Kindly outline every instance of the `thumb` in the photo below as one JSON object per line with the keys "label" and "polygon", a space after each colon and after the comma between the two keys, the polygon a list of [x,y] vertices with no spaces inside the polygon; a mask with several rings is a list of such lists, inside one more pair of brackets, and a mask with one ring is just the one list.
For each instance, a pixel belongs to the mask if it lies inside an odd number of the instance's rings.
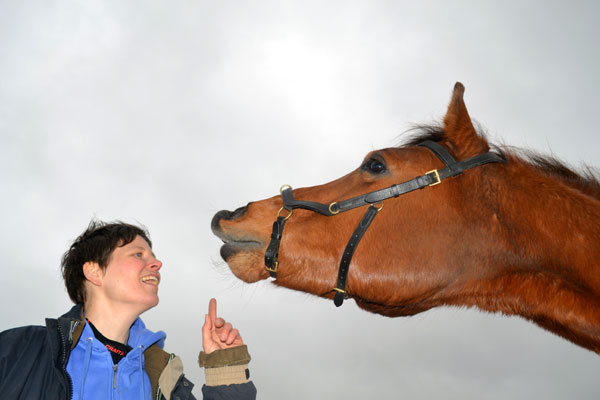
{"label": "thumb", "polygon": [[211,340],[211,336],[212,322],[207,314],[206,313],[204,323],[202,327],[202,342],[204,350],[206,351],[207,347]]}

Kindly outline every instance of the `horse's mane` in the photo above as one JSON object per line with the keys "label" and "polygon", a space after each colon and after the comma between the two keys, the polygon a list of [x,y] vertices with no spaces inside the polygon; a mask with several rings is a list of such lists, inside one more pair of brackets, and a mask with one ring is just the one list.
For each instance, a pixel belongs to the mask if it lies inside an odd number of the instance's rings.
{"label": "horse's mane", "polygon": [[[597,169],[587,165],[583,166],[581,171],[577,171],[562,161],[553,156],[548,156],[529,150],[520,149],[509,146],[496,146],[490,144],[491,151],[499,155],[509,162],[515,161],[524,163],[536,169],[547,176],[560,180],[568,186],[580,191],[585,194],[600,200],[600,174]],[[429,140],[437,142],[444,140],[446,136],[442,127],[438,125],[418,125],[405,132],[410,135],[402,145],[405,146],[414,146],[425,140]],[[478,134],[483,137],[486,135],[478,128]]]}

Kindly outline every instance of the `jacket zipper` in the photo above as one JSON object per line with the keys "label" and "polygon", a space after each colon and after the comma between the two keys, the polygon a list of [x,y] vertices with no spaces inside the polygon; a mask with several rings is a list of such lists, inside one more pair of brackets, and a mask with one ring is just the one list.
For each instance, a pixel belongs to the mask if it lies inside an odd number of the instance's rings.
{"label": "jacket zipper", "polygon": [[79,325],[80,321],[75,320],[71,320],[71,325],[69,335],[69,342],[72,343],[73,341],[73,334],[78,325]]}
{"label": "jacket zipper", "polygon": [[113,389],[116,389],[117,383],[117,368],[118,368],[117,364],[114,364],[113,367],[114,374],[113,383]]}

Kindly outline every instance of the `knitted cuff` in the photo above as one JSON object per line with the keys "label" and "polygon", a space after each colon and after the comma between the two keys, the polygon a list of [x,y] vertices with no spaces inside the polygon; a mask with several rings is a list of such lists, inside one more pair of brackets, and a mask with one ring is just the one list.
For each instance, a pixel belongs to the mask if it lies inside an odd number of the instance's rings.
{"label": "knitted cuff", "polygon": [[243,345],[221,350],[217,350],[210,353],[200,352],[199,358],[198,360],[200,367],[204,367],[208,369],[213,368],[229,366],[235,366],[247,364],[250,362],[251,358],[246,345]]}
{"label": "knitted cuff", "polygon": [[242,384],[248,382],[247,370],[248,366],[246,363],[242,365],[228,366],[213,368],[205,368],[205,378],[207,386],[215,386],[237,384]]}

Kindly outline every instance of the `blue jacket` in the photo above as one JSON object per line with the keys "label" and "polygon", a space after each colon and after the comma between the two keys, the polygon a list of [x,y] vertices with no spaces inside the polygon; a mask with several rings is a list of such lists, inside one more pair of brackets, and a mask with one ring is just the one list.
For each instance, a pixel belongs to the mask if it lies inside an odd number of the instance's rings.
{"label": "blue jacket", "polygon": [[130,329],[128,344],[133,349],[114,366],[111,354],[101,342],[95,338],[94,334],[89,324],[85,323],[80,339],[71,352],[66,369],[72,381],[73,393],[73,400],[81,400],[132,399],[148,400],[152,391],[150,380],[145,371],[144,351],[152,345],[163,347],[166,335],[162,331],[155,333],[147,329],[141,319],[138,317]]}
{"label": "blue jacket", "polygon": [[[81,381],[85,378],[84,391],[85,399],[92,398],[110,399],[106,393],[112,393],[112,389],[107,389],[93,397],[100,381],[106,379],[101,375],[96,378],[96,362],[109,362],[108,371],[112,372],[112,360],[108,361],[100,355],[105,353],[110,358],[107,350],[97,348],[98,341],[87,342],[86,338],[93,337],[86,329],[87,325],[81,319],[82,305],[76,305],[69,312],[57,319],[46,319],[46,326],[29,326],[11,329],[0,333],[0,399],[32,399],[67,400],[81,396]],[[161,347],[165,337],[163,332],[152,333],[145,328],[139,319],[131,329],[129,343],[136,346],[117,366],[117,391],[127,386],[126,380],[133,379],[135,386],[143,388],[142,393],[146,399],[164,398],[159,391],[158,377],[171,358]],[[253,400],[256,396],[256,390],[251,381],[245,384],[209,387],[205,386],[203,390],[205,400],[214,399],[232,400],[236,399]],[[196,398],[192,395],[193,384],[181,374],[171,393],[171,399],[191,400]],[[73,372],[73,380],[68,370],[74,369],[81,365],[80,373]],[[122,393],[122,398],[133,399],[141,398],[140,394],[126,397]],[[91,350],[89,364],[85,360],[87,349]],[[112,387],[114,377],[111,373],[110,387]],[[139,374],[140,370],[144,370],[146,374]],[[84,373],[86,363],[88,370]]]}

